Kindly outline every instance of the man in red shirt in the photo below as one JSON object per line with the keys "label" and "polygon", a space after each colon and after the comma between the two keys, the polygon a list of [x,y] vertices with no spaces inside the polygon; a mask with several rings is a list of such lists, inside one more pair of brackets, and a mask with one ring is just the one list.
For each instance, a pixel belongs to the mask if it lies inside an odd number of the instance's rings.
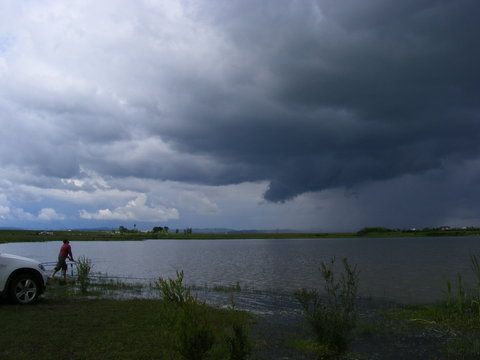
{"label": "man in red shirt", "polygon": [[56,273],[61,269],[62,269],[62,274],[65,281],[66,281],[66,276],[67,266],[66,261],[67,257],[70,261],[75,261],[72,254],[71,247],[68,240],[63,240],[63,244],[59,252],[57,265],[55,267],[51,277],[53,279]]}

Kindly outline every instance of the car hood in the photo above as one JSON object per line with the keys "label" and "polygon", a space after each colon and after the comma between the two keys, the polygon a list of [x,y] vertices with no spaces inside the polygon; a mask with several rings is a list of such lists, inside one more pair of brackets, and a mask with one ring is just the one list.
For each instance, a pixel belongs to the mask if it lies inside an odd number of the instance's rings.
{"label": "car hood", "polygon": [[11,254],[4,253],[0,253],[0,257],[8,258],[11,259],[16,260],[20,260],[26,262],[28,262],[34,264],[39,264],[39,261],[29,258]]}

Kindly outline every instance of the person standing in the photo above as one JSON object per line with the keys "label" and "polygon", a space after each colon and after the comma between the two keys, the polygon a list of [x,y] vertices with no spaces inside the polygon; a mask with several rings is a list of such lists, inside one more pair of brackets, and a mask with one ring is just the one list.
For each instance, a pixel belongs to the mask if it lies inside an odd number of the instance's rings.
{"label": "person standing", "polygon": [[58,257],[58,261],[51,276],[52,280],[56,274],[61,268],[62,272],[63,278],[66,282],[66,276],[67,266],[66,261],[67,257],[70,261],[75,261],[73,258],[71,247],[68,240],[63,240],[63,244],[60,249]]}

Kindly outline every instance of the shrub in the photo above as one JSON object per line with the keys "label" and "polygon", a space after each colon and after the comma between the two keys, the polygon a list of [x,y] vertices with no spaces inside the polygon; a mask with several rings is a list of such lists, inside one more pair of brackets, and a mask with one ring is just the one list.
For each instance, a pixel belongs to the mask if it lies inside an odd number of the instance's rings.
{"label": "shrub", "polygon": [[317,290],[309,290],[303,289],[295,293],[295,297],[300,303],[307,320],[314,332],[318,343],[337,353],[342,353],[347,350],[353,328],[355,328],[357,315],[356,301],[358,286],[358,272],[356,265],[352,267],[345,258],[342,261],[344,270],[337,279],[334,272],[335,257],[328,263],[322,262],[319,270],[324,282],[324,293],[322,297]]}
{"label": "shrub", "polygon": [[92,262],[88,257],[84,256],[79,256],[81,257],[77,258],[76,264],[77,272],[77,279],[80,286],[80,290],[82,294],[84,294],[88,292],[88,288],[90,284],[90,278],[89,278],[92,268],[93,267]]}
{"label": "shrub", "polygon": [[186,287],[183,283],[184,275],[184,271],[176,271],[176,279],[164,279],[160,277],[158,281],[155,283],[157,288],[160,290],[163,299],[169,302],[181,304],[188,302],[195,301],[191,294],[190,289]]}
{"label": "shrub", "polygon": [[476,255],[471,255],[471,267],[475,277],[476,285],[475,283],[474,296],[478,302],[479,300],[480,302],[480,262]]}
{"label": "shrub", "polygon": [[[200,360],[210,358],[215,358],[222,352],[221,359],[240,360],[247,360],[251,350],[246,328],[235,321],[233,324],[233,334],[216,342],[216,336],[213,330],[213,325],[209,317],[208,308],[204,303],[198,302],[196,298],[192,296],[189,288],[185,286],[183,282],[184,276],[184,271],[177,271],[175,279],[166,279],[160,278],[155,282],[155,286],[160,290],[162,298],[166,306],[173,306],[177,318],[175,328],[179,330],[176,343],[177,351],[181,358],[185,360]],[[231,315],[235,313],[232,308]]]}
{"label": "shrub", "polygon": [[212,348],[215,342],[214,332],[208,318],[206,311],[203,306],[195,302],[185,302],[181,308],[181,315],[179,337],[178,350],[182,358],[186,360],[201,360],[207,358],[209,352]]}
{"label": "shrub", "polygon": [[465,286],[461,274],[457,274],[456,292],[453,288],[452,283],[449,279],[446,283],[447,287],[446,295],[447,294],[446,306],[451,310],[454,315],[475,315],[480,317],[480,262],[476,255],[471,255],[470,259],[471,261],[471,268],[474,274],[475,280],[475,284],[473,288],[465,288]]}
{"label": "shrub", "polygon": [[233,324],[233,336],[227,338],[227,342],[229,347],[229,360],[244,360],[248,359],[251,351],[251,347],[250,345],[246,328],[242,326],[237,324]]}

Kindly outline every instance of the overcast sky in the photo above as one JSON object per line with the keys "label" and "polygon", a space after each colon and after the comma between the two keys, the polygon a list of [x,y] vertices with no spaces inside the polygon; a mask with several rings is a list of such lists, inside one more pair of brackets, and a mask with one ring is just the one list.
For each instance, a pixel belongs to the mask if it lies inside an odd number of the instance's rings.
{"label": "overcast sky", "polygon": [[274,0],[94,1],[2,0],[0,8],[0,227],[56,228],[114,226],[224,227],[246,229],[356,230],[365,226],[414,227],[447,225],[458,226],[480,225],[480,2],[476,0],[315,0]]}

